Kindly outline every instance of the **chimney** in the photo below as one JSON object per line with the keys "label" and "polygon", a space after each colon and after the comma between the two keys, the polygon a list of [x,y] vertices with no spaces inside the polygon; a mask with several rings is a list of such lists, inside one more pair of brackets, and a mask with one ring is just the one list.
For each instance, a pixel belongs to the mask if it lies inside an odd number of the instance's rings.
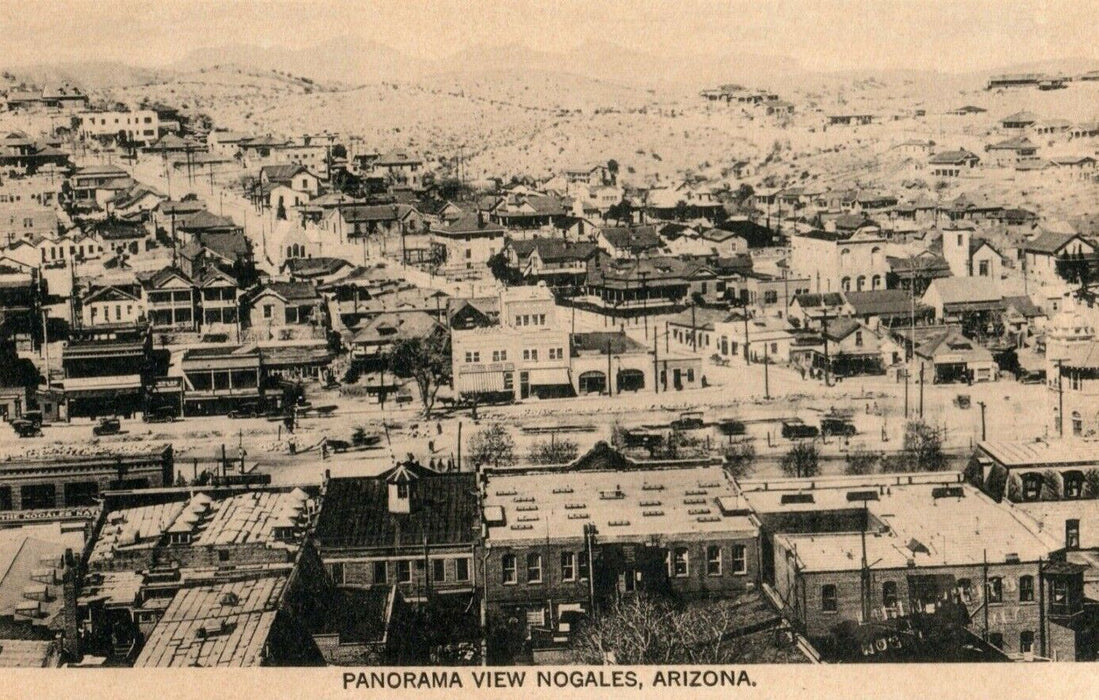
{"label": "chimney", "polygon": [[477,216],[477,224],[479,228],[483,228],[485,224],[485,220],[483,211],[478,211]]}
{"label": "chimney", "polygon": [[81,651],[79,621],[77,606],[78,572],[72,548],[65,550],[63,561],[63,571],[62,584],[63,588],[62,633],[62,650],[65,657],[72,661],[80,661],[82,657]]}

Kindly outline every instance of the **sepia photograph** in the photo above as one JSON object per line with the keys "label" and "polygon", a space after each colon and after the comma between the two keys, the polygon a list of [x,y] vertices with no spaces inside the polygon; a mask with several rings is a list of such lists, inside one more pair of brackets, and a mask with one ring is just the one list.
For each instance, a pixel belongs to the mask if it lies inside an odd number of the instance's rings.
{"label": "sepia photograph", "polygon": [[124,683],[137,669],[288,667],[329,693],[501,692],[685,693],[694,688],[795,693],[813,669],[904,663],[913,680],[942,674],[934,665],[1099,661],[1099,3],[1088,1],[791,0],[646,2],[205,0],[0,2],[0,669],[106,669]]}

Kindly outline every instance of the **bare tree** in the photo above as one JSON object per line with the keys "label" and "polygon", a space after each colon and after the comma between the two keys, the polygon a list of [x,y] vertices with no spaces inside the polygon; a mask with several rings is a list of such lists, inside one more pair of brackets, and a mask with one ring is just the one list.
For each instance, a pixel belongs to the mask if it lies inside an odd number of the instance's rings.
{"label": "bare tree", "polygon": [[474,464],[498,466],[514,462],[515,456],[515,445],[514,440],[506,428],[498,423],[494,423],[473,435],[469,444],[469,455]]}

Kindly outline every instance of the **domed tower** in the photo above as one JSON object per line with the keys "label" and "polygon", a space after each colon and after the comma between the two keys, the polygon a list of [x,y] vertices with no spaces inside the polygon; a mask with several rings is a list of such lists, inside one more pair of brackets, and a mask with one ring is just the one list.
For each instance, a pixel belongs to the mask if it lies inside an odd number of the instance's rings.
{"label": "domed tower", "polygon": [[1051,385],[1056,374],[1056,366],[1058,362],[1067,359],[1074,348],[1084,345],[1095,339],[1095,329],[1089,324],[1085,318],[1075,311],[1063,310],[1055,315],[1046,326],[1046,360],[1047,378]]}

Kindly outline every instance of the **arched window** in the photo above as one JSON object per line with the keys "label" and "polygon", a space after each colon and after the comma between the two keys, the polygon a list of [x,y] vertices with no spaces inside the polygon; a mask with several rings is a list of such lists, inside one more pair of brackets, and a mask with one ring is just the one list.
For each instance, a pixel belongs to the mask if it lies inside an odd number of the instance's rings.
{"label": "arched window", "polygon": [[840,265],[841,269],[849,266],[851,258],[850,259],[851,250],[845,248],[840,251]]}
{"label": "arched window", "polygon": [[1083,432],[1083,426],[1082,417],[1079,411],[1073,411],[1072,416],[1072,434],[1075,436],[1081,436]]}
{"label": "arched window", "polygon": [[294,257],[293,252],[293,248],[292,246],[288,246],[286,250],[286,258],[290,258]]}
{"label": "arched window", "polygon": [[874,247],[871,251],[871,265],[875,267],[879,266],[881,264],[882,250],[880,247]]}
{"label": "arched window", "polygon": [[873,290],[877,290],[882,289],[882,279],[880,275],[874,275],[872,278],[871,287]]}
{"label": "arched window", "polygon": [[857,277],[856,286],[857,291],[864,291],[866,284],[866,277],[862,275]]}
{"label": "arched window", "polygon": [[841,289],[846,292],[851,290],[851,277],[844,277],[841,281]]}

